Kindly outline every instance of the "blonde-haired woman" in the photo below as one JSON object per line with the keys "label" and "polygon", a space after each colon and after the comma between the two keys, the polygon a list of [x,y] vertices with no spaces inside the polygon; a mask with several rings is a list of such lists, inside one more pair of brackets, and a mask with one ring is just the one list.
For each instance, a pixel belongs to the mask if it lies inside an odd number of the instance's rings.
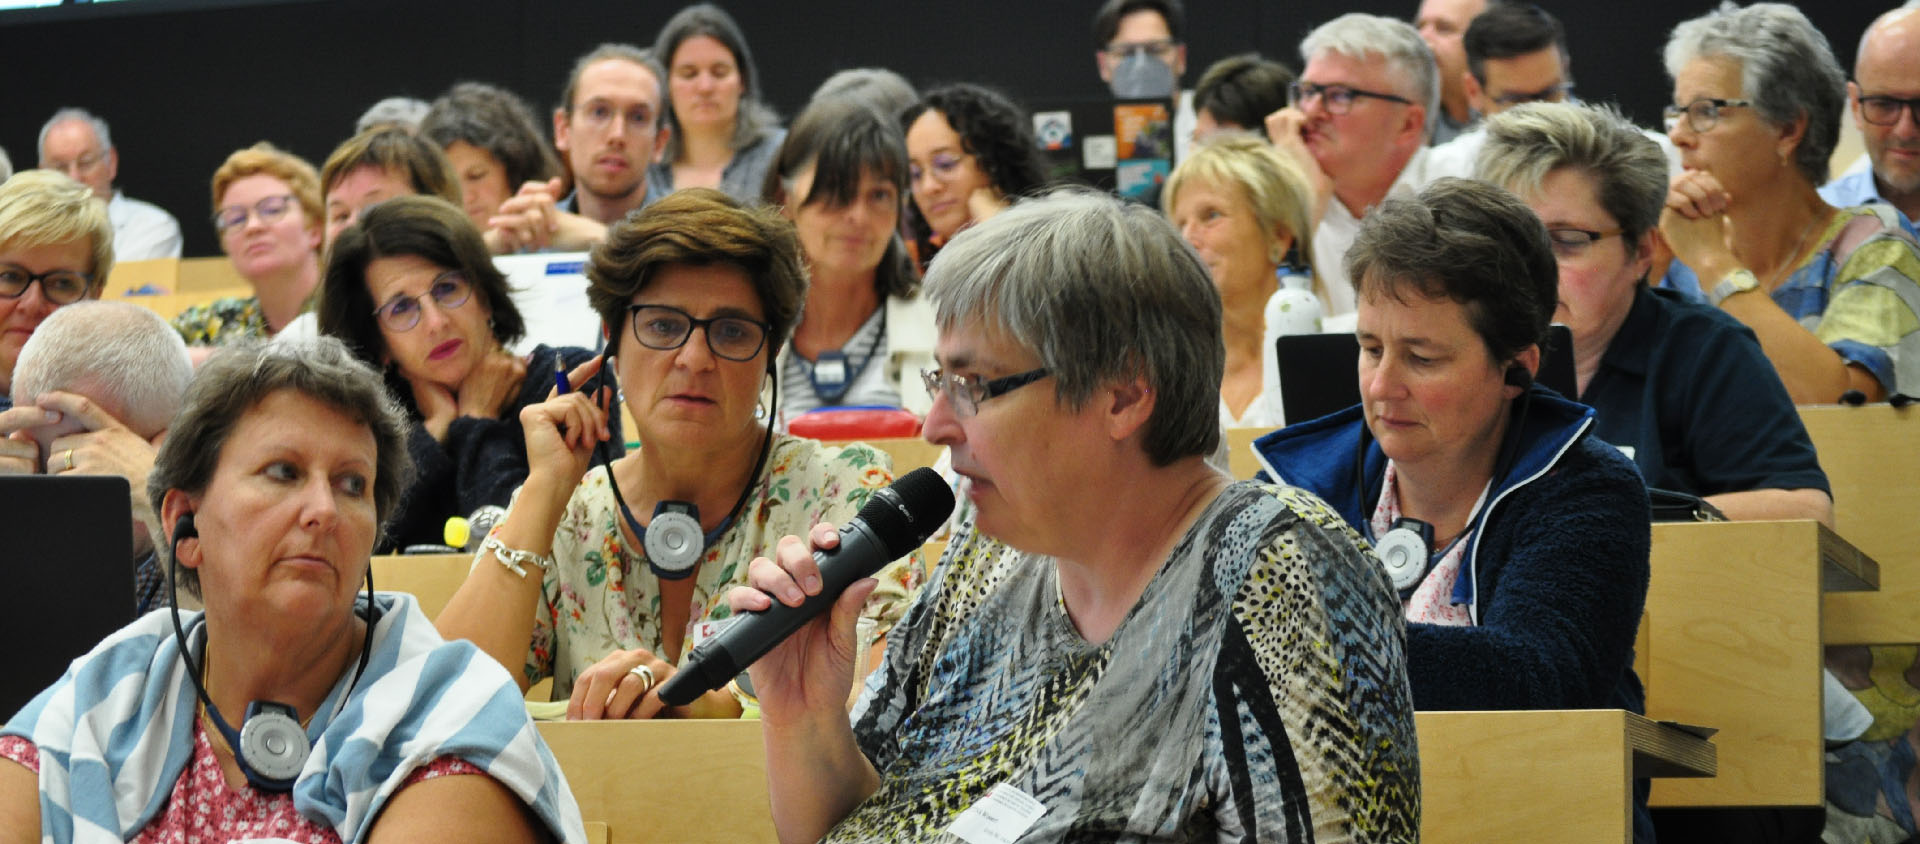
{"label": "blonde-haired woman", "polygon": [[[1278,290],[1280,268],[1294,264],[1312,274],[1309,214],[1314,193],[1301,171],[1263,139],[1249,133],[1233,132],[1215,135],[1198,146],[1168,177],[1162,198],[1165,211],[1200,256],[1221,295],[1227,356],[1220,398],[1223,426],[1277,426],[1284,423],[1279,393],[1264,380],[1265,310],[1268,301]],[[1325,313],[1328,303],[1325,289],[1316,279],[1313,290]]]}
{"label": "blonde-haired woman", "polygon": [[254,296],[227,297],[185,309],[172,323],[191,346],[216,346],[274,336],[300,313],[318,283],[323,219],[319,176],[311,164],[264,141],[230,154],[212,178],[213,224],[234,269],[253,288]]}

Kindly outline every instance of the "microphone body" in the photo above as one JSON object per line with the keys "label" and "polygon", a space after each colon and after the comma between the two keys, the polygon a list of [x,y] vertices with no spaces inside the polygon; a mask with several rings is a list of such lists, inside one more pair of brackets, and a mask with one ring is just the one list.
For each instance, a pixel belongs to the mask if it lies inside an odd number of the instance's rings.
{"label": "microphone body", "polygon": [[656,693],[666,705],[684,706],[706,692],[723,687],[727,682],[815,617],[826,612],[853,582],[872,576],[889,563],[919,547],[949,516],[953,507],[952,492],[932,469],[921,468],[907,474],[892,486],[876,491],[865,507],[839,530],[840,543],[835,549],[814,551],[814,560],[820,571],[821,589],[797,607],[776,602],[765,611],[739,613],[739,621],[692,649],[683,667],[661,684]]}

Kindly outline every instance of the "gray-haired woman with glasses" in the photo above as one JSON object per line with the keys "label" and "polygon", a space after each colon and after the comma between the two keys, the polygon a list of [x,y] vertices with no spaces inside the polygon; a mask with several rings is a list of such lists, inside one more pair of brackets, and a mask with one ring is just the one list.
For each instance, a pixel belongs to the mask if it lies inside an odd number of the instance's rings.
{"label": "gray-haired woman with glasses", "polygon": [[[776,351],[788,341],[807,293],[794,226],[772,208],[749,208],[713,189],[691,188],[671,194],[616,224],[588,262],[589,298],[607,326],[609,355],[642,445],[617,461],[596,458],[595,444],[606,437],[607,411],[576,371],[572,391],[522,411],[530,473],[472,572],[437,622],[444,636],[470,639],[515,671],[523,687],[552,676],[554,700],[569,700],[568,718],[738,717],[751,701],[735,688],[713,692],[685,707],[667,710],[651,689],[668,678],[692,647],[728,624],[727,591],[745,581],[749,561],[771,553],[779,537],[849,518],[892,477],[885,455],[861,443],[837,448],[771,431],[778,395],[763,405]],[[916,553],[886,569],[863,613],[882,636],[903,613],[922,572]]]}
{"label": "gray-haired woman with glasses", "polygon": [[[547,399],[556,370],[597,369],[593,352],[579,348],[538,346],[525,358],[507,350],[524,332],[524,322],[512,303],[505,278],[494,268],[481,236],[461,209],[438,197],[408,196],[381,202],[340,233],[332,245],[317,307],[320,331],[343,340],[361,360],[384,370],[388,386],[413,421],[408,447],[418,471],[385,538],[384,550],[444,542],[446,520],[490,506],[503,507],[528,474],[528,462],[519,418],[522,408]],[[619,454],[623,439],[614,435],[606,447]]]}
{"label": "gray-haired woman with glasses", "polygon": [[[1334,511],[1302,489],[1234,482],[1205,461],[1218,444],[1217,396],[1224,365],[1220,299],[1204,265],[1159,212],[1098,194],[1062,193],[1026,201],[959,234],[934,261],[926,281],[940,331],[925,437],[948,448],[976,514],[959,528],[848,717],[837,704],[854,684],[855,609],[874,584],[863,580],[751,668],[761,698],[771,807],[781,841],[922,841],[987,827],[1023,841],[1398,841],[1418,838],[1418,773],[1401,614],[1386,576]],[[735,608],[756,611],[821,591],[808,543],[833,545],[831,525],[820,525],[753,564],[750,586],[731,593]]]}
{"label": "gray-haired woman with glasses", "polygon": [[1665,65],[1674,82],[1673,104],[1667,109],[1670,137],[1680,152],[1684,171],[1673,180],[1659,228],[1673,255],[1661,285],[1702,297],[1751,328],[1796,403],[1832,403],[1851,390],[1871,400],[1920,388],[1920,246],[1892,206],[1880,203],[1835,209],[1815,191],[1826,177],[1844,103],[1845,78],[1826,39],[1794,6],[1762,2],[1745,8],[1727,6],[1676,26],[1665,49]]}

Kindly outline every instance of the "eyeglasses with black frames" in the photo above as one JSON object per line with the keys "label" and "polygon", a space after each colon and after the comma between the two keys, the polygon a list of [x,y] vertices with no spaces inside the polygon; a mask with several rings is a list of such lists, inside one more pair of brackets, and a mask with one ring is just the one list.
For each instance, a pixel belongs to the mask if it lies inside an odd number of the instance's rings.
{"label": "eyeglasses with black frames", "polygon": [[1321,98],[1325,109],[1331,114],[1342,115],[1349,113],[1358,98],[1372,98],[1400,104],[1411,105],[1413,101],[1407,98],[1392,94],[1366,90],[1338,84],[1322,85],[1296,80],[1288,85],[1288,104],[1294,107],[1304,107],[1307,102],[1317,97]]}
{"label": "eyeglasses with black frames", "polygon": [[1698,98],[1683,106],[1670,105],[1664,108],[1663,112],[1669,132],[1676,126],[1683,117],[1691,130],[1696,133],[1707,133],[1717,126],[1723,109],[1752,107],[1752,101],[1744,99]]}
{"label": "eyeglasses with black frames", "polygon": [[0,264],[0,298],[13,299],[21,297],[34,282],[40,283],[43,297],[57,305],[71,304],[85,297],[92,283],[91,275],[70,270],[55,270],[38,274],[29,272],[26,268],[10,264]]}
{"label": "eyeglasses with black frames", "polygon": [[1920,98],[1903,98],[1881,95],[1858,97],[1861,116],[1869,123],[1882,126],[1898,125],[1903,112],[1911,111],[1916,122],[1920,122]]}
{"label": "eyeglasses with black frames", "polygon": [[1557,259],[1565,260],[1583,254],[1587,249],[1600,240],[1623,234],[1623,229],[1617,227],[1603,231],[1597,231],[1572,228],[1553,228],[1547,230],[1551,247]]}
{"label": "eyeglasses with black frames", "polygon": [[1145,53],[1164,62],[1171,63],[1179,46],[1179,42],[1163,39],[1141,42],[1114,42],[1102,50],[1111,59],[1116,62],[1122,61],[1134,53]]}
{"label": "eyeglasses with black frames", "polygon": [[1051,375],[1049,368],[1042,367],[1028,371],[995,379],[985,379],[977,374],[962,375],[946,373],[942,370],[921,370],[922,379],[929,396],[936,399],[944,393],[957,416],[965,418],[975,415],[981,402],[1007,393]]}
{"label": "eyeglasses with black frames", "polygon": [[740,362],[752,360],[762,348],[772,328],[770,324],[739,316],[723,316],[701,319],[673,306],[646,304],[635,304],[628,307],[633,333],[637,341],[647,348],[668,351],[681,348],[687,341],[696,327],[704,329],[708,348],[714,355],[723,359]]}

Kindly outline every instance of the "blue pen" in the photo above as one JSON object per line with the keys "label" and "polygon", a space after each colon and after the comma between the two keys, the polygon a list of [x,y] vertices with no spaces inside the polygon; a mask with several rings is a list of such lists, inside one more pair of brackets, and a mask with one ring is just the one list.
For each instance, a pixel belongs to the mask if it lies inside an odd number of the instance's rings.
{"label": "blue pen", "polygon": [[570,390],[569,378],[565,368],[564,361],[557,353],[554,357],[556,396],[567,394]]}

